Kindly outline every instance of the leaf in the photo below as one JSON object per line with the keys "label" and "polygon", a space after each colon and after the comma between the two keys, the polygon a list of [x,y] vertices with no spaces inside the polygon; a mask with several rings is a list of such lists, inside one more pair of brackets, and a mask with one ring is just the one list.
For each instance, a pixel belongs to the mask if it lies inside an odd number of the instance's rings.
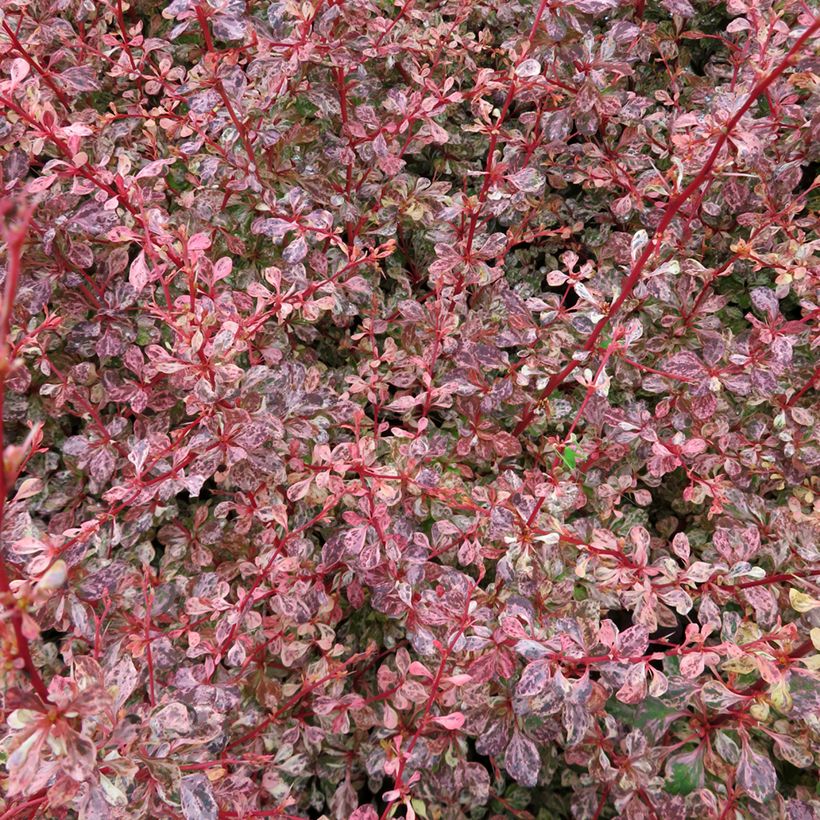
{"label": "leaf", "polygon": [[184,703],[177,701],[166,704],[150,718],[150,725],[157,735],[164,737],[177,737],[189,734],[194,728],[189,709]]}
{"label": "leaf", "polygon": [[678,16],[686,18],[694,16],[696,12],[694,8],[688,0],[661,0],[661,5],[671,13]]}
{"label": "leaf", "polygon": [[534,77],[539,75],[541,71],[541,65],[537,60],[530,58],[523,61],[516,69],[515,73],[517,77],[524,79]]}
{"label": "leaf", "polygon": [[66,84],[72,92],[88,92],[98,90],[100,86],[94,72],[90,67],[82,66],[67,68],[57,76]]}
{"label": "leaf", "polygon": [[729,732],[723,731],[719,731],[713,734],[713,745],[718,754],[726,761],[736,766],[740,758],[740,747],[735,741]]}
{"label": "leaf", "polygon": [[68,225],[74,230],[86,233],[95,237],[102,236],[114,228],[118,220],[117,213],[113,210],[104,208],[95,200],[89,200],[80,206],[69,219]]}
{"label": "leaf", "polygon": [[681,351],[662,363],[661,369],[683,380],[691,381],[695,381],[703,378],[707,372],[705,366],[698,357],[692,351]]}
{"label": "leaf", "polygon": [[367,534],[367,526],[360,526],[352,529],[345,534],[344,539],[345,549],[349,557],[355,557],[359,555],[364,547]]}
{"label": "leaf", "polygon": [[29,73],[30,67],[28,62],[22,58],[16,58],[12,61],[10,75],[12,85],[15,86],[24,80]]}
{"label": "leaf", "polygon": [[150,281],[151,275],[147,265],[144,251],[141,251],[131,264],[129,271],[129,282],[138,295],[143,290]]}
{"label": "leaf", "polygon": [[313,481],[313,476],[307,476],[309,477],[296,482],[288,487],[287,496],[290,501],[298,501],[305,497],[309,493],[311,485]]}
{"label": "leaf", "polygon": [[772,319],[779,315],[780,311],[779,301],[774,291],[768,288],[760,287],[751,289],[750,296],[752,303],[757,310]]}
{"label": "leaf", "polygon": [[242,641],[236,641],[229,649],[225,657],[225,662],[228,667],[240,667],[246,659],[246,651]]}
{"label": "leaf", "polygon": [[651,542],[651,538],[649,533],[646,528],[640,525],[631,526],[629,533],[630,539],[634,545],[633,560],[640,565],[645,565],[648,559],[649,550]]}
{"label": "leaf", "polygon": [[638,657],[643,655],[647,650],[649,643],[649,631],[645,625],[637,624],[623,631],[618,637],[616,644],[620,657]]}
{"label": "leaf", "polygon": [[549,678],[549,669],[547,661],[534,661],[526,666],[522,674],[516,687],[516,695],[519,697],[532,697],[539,694],[544,688]]}
{"label": "leaf", "polygon": [[188,239],[187,244],[188,251],[200,251],[208,249],[211,245],[211,240],[209,235],[203,231],[195,234]]}
{"label": "leaf", "polygon": [[672,722],[679,713],[677,709],[668,705],[656,697],[648,697],[643,701],[635,706],[624,704],[616,700],[609,700],[607,707],[607,711],[620,720],[641,731],[649,738],[659,737]]}
{"label": "leaf", "polygon": [[557,712],[564,706],[570,690],[569,684],[563,677],[559,669],[538,695],[533,700],[533,713],[543,716],[551,715]]}
{"label": "leaf", "polygon": [[67,565],[61,558],[52,563],[38,581],[35,588],[39,592],[49,592],[60,588],[65,583],[67,576]]}
{"label": "leaf", "polygon": [[693,679],[699,676],[703,671],[705,667],[703,652],[692,652],[683,656],[680,661],[680,672],[686,678]]}
{"label": "leaf", "polygon": [[412,661],[407,669],[407,673],[411,675],[422,677],[432,680],[434,676],[430,670],[425,665],[418,661]]}
{"label": "leaf", "polygon": [[633,204],[631,196],[628,194],[617,199],[611,204],[610,208],[615,216],[622,220],[627,219],[633,210]]}
{"label": "leaf", "polygon": [[646,230],[641,229],[635,233],[631,241],[630,249],[633,262],[637,260],[643,250],[649,241],[649,238]]}
{"label": "leaf", "polygon": [[97,751],[94,745],[89,739],[70,729],[64,734],[65,753],[63,757],[62,768],[72,779],[82,782],[92,775],[97,761]]}
{"label": "leaf", "polygon": [[537,784],[541,763],[537,748],[534,742],[516,730],[505,752],[505,770],[520,784],[528,788],[534,788]]}
{"label": "leaf", "polygon": [[727,688],[722,682],[716,680],[706,681],[701,691],[701,695],[706,705],[715,710],[724,710],[733,706],[745,700],[744,696],[736,694]]}
{"label": "leaf", "polygon": [[529,660],[539,659],[544,657],[550,652],[542,644],[528,639],[520,639],[515,646],[515,650],[524,657]]}
{"label": "leaf", "polygon": [[106,801],[111,805],[121,808],[128,806],[128,798],[125,792],[121,789],[113,782],[103,774],[99,774],[99,779],[100,785],[106,797]]}
{"label": "leaf", "polygon": [[106,673],[105,684],[113,699],[115,712],[122,708],[137,686],[139,676],[132,659],[129,655],[124,655],[113,668]]}
{"label": "leaf", "polygon": [[504,751],[508,744],[510,730],[507,721],[500,719],[492,719],[479,737],[476,743],[476,748],[479,754],[491,756],[498,756]]}
{"label": "leaf", "polygon": [[210,782],[204,774],[194,774],[183,777],[180,781],[180,795],[182,810],[185,820],[217,820],[219,813],[218,807],[212,791]]}
{"label": "leaf", "polygon": [[167,159],[161,159],[150,162],[143,167],[134,177],[136,179],[153,178],[161,174],[164,169],[176,162],[176,158],[169,158]]}
{"label": "leaf", "polygon": [[543,131],[551,142],[565,142],[572,130],[572,116],[569,108],[562,108],[561,110],[553,112],[547,112],[542,116],[541,121]]}
{"label": "leaf", "polygon": [[682,446],[681,451],[685,456],[690,457],[701,454],[708,449],[708,444],[704,439],[698,438],[687,439]]}
{"label": "leaf", "polygon": [[493,446],[496,453],[500,458],[507,458],[516,456],[521,453],[521,445],[518,439],[509,433],[502,431],[497,431],[493,437]]}
{"label": "leaf", "polygon": [[661,671],[650,666],[648,670],[650,674],[650,680],[648,690],[649,694],[655,698],[660,698],[669,690],[669,681],[665,674]]}
{"label": "leaf", "polygon": [[420,404],[424,400],[420,397],[411,395],[407,395],[398,398],[386,406],[385,408],[394,412],[403,413],[408,411]]}
{"label": "leaf", "polygon": [[30,478],[23,480],[14,497],[14,501],[21,501],[35,496],[43,490],[44,484],[40,478]]}
{"label": "leaf", "polygon": [[241,40],[245,35],[247,25],[244,21],[233,16],[219,14],[214,16],[213,28],[214,36],[219,39],[226,41]]}
{"label": "leaf", "polygon": [[222,257],[213,265],[213,281],[216,282],[220,281],[230,276],[233,268],[233,260],[229,257]]}
{"label": "leaf", "polygon": [[778,615],[779,609],[777,598],[772,590],[762,586],[756,586],[747,588],[742,590],[742,596],[751,604],[755,611],[755,615],[758,621],[763,624],[769,624],[774,622]]}
{"label": "leaf", "polygon": [[569,446],[565,446],[561,453],[561,458],[565,465],[571,470],[575,469],[577,462],[577,454],[575,450]]}
{"label": "leaf", "polygon": [[26,186],[27,191],[31,193],[40,193],[50,188],[59,177],[56,175],[47,175],[41,176],[29,181]]}
{"label": "leaf", "polygon": [[680,795],[686,795],[703,787],[704,778],[703,750],[699,748],[693,751],[673,755],[666,762],[666,781],[665,790],[671,794]]}
{"label": "leaf", "polygon": [[596,15],[617,7],[619,0],[572,0],[572,5],[581,12]]}
{"label": "leaf", "polygon": [[744,742],[737,771],[737,782],[754,801],[761,804],[772,798],[776,791],[777,779],[774,767],[768,757],[753,750],[749,742]]}
{"label": "leaf", "polygon": [[527,193],[538,193],[543,187],[545,180],[543,175],[534,168],[528,167],[508,176],[508,179],[514,187],[520,191]]}
{"label": "leaf", "polygon": [[308,251],[307,244],[303,236],[299,236],[294,241],[290,242],[284,250],[282,255],[284,260],[291,265],[295,265],[301,262],[306,256]]}
{"label": "leaf", "polygon": [[350,820],[378,820],[379,814],[371,805],[367,805],[363,806],[360,806],[354,810],[350,816]]}
{"label": "leaf", "polygon": [[464,724],[465,718],[462,712],[455,712],[448,715],[434,717],[432,721],[450,731],[460,729]]}
{"label": "leaf", "polygon": [[566,732],[567,745],[572,746],[576,745],[582,742],[586,736],[592,719],[588,710],[584,705],[576,704],[567,704],[562,711],[562,719]]}
{"label": "leaf", "polygon": [[646,698],[647,692],[646,670],[644,663],[638,663],[631,666],[628,670],[624,683],[615,695],[621,702],[631,704],[639,703]]}
{"label": "leaf", "polygon": [[791,607],[797,612],[801,613],[806,613],[820,606],[820,601],[805,593],[794,588],[789,588],[789,598]]}

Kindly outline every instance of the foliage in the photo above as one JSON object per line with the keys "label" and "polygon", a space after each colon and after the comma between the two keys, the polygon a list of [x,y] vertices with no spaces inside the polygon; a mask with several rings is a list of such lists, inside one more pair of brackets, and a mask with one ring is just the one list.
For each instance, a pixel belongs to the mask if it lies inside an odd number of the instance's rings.
{"label": "foliage", "polygon": [[4,0],[0,8],[0,142],[3,294],[0,315],[3,458],[0,474],[0,661],[3,665],[1,817],[220,818],[813,818],[820,810],[816,786],[820,750],[820,419],[818,415],[820,123],[819,17],[804,0],[402,0],[172,0]]}

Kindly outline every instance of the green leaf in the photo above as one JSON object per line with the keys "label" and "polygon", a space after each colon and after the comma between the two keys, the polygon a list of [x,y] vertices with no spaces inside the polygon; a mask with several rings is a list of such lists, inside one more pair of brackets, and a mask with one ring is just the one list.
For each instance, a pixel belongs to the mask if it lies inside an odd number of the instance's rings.
{"label": "green leaf", "polygon": [[411,804],[418,817],[424,818],[424,820],[427,820],[428,817],[425,804],[422,800],[414,798],[411,800]]}
{"label": "green leaf", "polygon": [[693,751],[682,753],[669,758],[666,767],[667,774],[665,788],[667,792],[677,795],[686,795],[698,789],[702,788],[704,780],[704,771],[702,749],[699,747]]}
{"label": "green leaf", "polygon": [[561,455],[561,458],[569,469],[575,469],[577,461],[577,454],[575,450],[569,446],[565,446]]}
{"label": "green leaf", "polygon": [[668,656],[663,660],[664,672],[667,676],[678,675],[680,672],[680,658],[676,656]]}
{"label": "green leaf", "polygon": [[318,109],[314,104],[304,97],[297,97],[294,103],[294,106],[301,117],[309,117],[316,113]]}
{"label": "green leaf", "polygon": [[675,707],[669,706],[657,698],[649,697],[636,706],[624,704],[613,698],[608,701],[607,712],[620,721],[634,728],[639,729],[651,740],[664,733],[666,729],[681,710]]}
{"label": "green leaf", "polygon": [[687,765],[682,763],[673,763],[669,768],[670,774],[667,778],[666,783],[666,791],[672,794],[679,795],[686,795],[694,791],[697,787],[696,779],[691,768]]}

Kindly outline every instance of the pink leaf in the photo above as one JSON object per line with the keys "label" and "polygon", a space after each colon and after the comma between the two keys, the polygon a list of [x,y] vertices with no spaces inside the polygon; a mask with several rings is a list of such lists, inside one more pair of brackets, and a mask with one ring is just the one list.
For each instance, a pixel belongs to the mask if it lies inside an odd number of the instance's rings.
{"label": "pink leaf", "polygon": [[647,695],[646,669],[644,663],[636,663],[628,669],[624,683],[616,694],[617,698],[623,703],[632,704],[638,703],[644,700]]}
{"label": "pink leaf", "polygon": [[534,77],[539,75],[541,71],[541,64],[536,60],[531,58],[525,60],[517,67],[515,72],[517,77],[524,79]]}
{"label": "pink leaf", "polygon": [[703,653],[699,652],[685,654],[681,659],[680,664],[680,673],[686,678],[693,679],[699,676],[703,671],[705,667]]}
{"label": "pink leaf", "polygon": [[311,485],[313,481],[313,476],[308,476],[308,477],[292,484],[287,491],[287,496],[290,501],[296,501],[300,500],[306,496],[310,490]]}
{"label": "pink leaf", "polygon": [[620,657],[636,657],[641,656],[646,652],[649,642],[649,631],[644,625],[638,624],[627,629],[619,635],[616,644]]}
{"label": "pink leaf", "polygon": [[464,715],[460,712],[455,712],[448,715],[435,717],[431,720],[439,725],[451,731],[459,729],[464,725],[465,719]]}
{"label": "pink leaf", "polygon": [[422,402],[424,400],[420,397],[408,395],[397,398],[385,407],[387,409],[395,412],[402,413],[412,409]]}
{"label": "pink leaf", "polygon": [[370,804],[365,806],[360,806],[354,810],[350,816],[350,820],[378,820],[378,813]]}
{"label": "pink leaf", "polygon": [[528,788],[534,788],[537,784],[541,763],[537,748],[534,742],[516,730],[505,752],[505,770],[520,784]]}
{"label": "pink leaf", "polygon": [[136,292],[140,293],[150,281],[151,275],[147,265],[144,251],[141,251],[131,264],[129,272],[129,282]]}
{"label": "pink leaf", "polygon": [[692,381],[696,381],[702,379],[706,373],[705,367],[701,361],[695,354],[690,351],[681,351],[663,362],[661,369],[683,380]]}
{"label": "pink leaf", "polygon": [[344,541],[347,554],[352,557],[358,556],[364,547],[367,533],[367,526],[360,526],[349,531],[345,534]]}
{"label": "pink leaf", "polygon": [[543,689],[548,681],[549,673],[549,668],[546,661],[535,661],[527,665],[522,674],[516,687],[516,695],[519,697],[532,697],[538,695]]}
{"label": "pink leaf", "polygon": [[661,5],[671,13],[686,18],[694,16],[696,12],[694,8],[688,0],[661,0]]}
{"label": "pink leaf", "polygon": [[30,69],[29,63],[25,60],[21,58],[16,58],[12,61],[10,75],[13,86],[15,86],[24,80],[28,74]]}
{"label": "pink leaf", "polygon": [[306,241],[303,236],[299,236],[294,240],[290,242],[284,250],[282,255],[284,260],[291,265],[295,265],[301,262],[307,255],[308,250]]}
{"label": "pink leaf", "polygon": [[213,271],[213,281],[216,282],[220,281],[230,276],[233,266],[233,261],[228,257],[222,257],[214,264]]}
{"label": "pink leaf", "polygon": [[777,780],[775,769],[768,757],[754,751],[749,742],[744,742],[737,771],[737,782],[754,801],[761,804],[772,798],[776,792]]}
{"label": "pink leaf", "polygon": [[211,239],[207,233],[202,232],[193,235],[188,240],[187,245],[188,251],[200,251],[208,249],[211,245]]}
{"label": "pink leaf", "polygon": [[[157,176],[162,172],[164,168],[173,164],[177,160],[173,158],[161,159],[150,162],[145,166],[135,175],[135,179],[152,178]],[[190,247],[190,240],[189,242],[189,249]]]}
{"label": "pink leaf", "polygon": [[408,668],[408,674],[432,679],[433,675],[428,668],[418,661],[412,661]]}
{"label": "pink leaf", "polygon": [[76,92],[87,92],[96,90],[100,88],[98,79],[93,69],[87,66],[75,66],[65,70],[57,76],[68,86],[69,90]]}
{"label": "pink leaf", "polygon": [[180,796],[183,814],[186,820],[217,820],[219,813],[218,807],[214,797],[210,782],[206,776],[200,773],[184,776],[180,781]]}
{"label": "pink leaf", "polygon": [[529,167],[508,176],[508,179],[512,184],[516,188],[520,191],[528,193],[536,193],[541,190],[544,184],[544,176],[534,168]]}

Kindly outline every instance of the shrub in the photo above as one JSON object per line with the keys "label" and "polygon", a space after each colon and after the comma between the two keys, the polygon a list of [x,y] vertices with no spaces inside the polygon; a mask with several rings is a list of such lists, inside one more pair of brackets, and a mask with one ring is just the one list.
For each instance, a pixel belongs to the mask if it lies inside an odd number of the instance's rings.
{"label": "shrub", "polygon": [[820,660],[818,379],[820,89],[816,11],[801,0],[539,0],[174,0],[167,6],[141,0],[4,0],[0,20],[3,293],[0,314],[3,459],[0,471],[0,660],[5,666],[0,817],[295,818],[812,818],[819,810]]}

